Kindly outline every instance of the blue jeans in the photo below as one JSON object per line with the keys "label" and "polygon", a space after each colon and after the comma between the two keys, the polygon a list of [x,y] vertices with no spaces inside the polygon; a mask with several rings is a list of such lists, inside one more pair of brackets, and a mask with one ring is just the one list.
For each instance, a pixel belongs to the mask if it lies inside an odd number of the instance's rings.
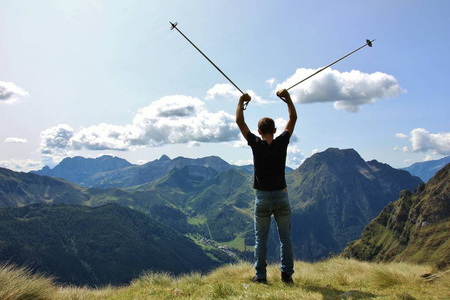
{"label": "blue jeans", "polygon": [[281,262],[280,267],[281,271],[290,275],[294,273],[293,264],[293,253],[291,233],[291,210],[287,191],[285,189],[276,191],[266,191],[256,190],[255,208],[254,215],[255,237],[255,249],[254,247],[256,276],[259,278],[265,278],[267,264],[266,260],[267,246],[267,241],[270,227],[271,215],[273,214],[277,225],[280,243],[280,258]]}

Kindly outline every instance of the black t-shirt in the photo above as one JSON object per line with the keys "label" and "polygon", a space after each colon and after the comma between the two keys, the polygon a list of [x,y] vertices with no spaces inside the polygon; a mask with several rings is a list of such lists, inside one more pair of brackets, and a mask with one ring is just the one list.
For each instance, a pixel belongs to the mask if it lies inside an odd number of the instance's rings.
{"label": "black t-shirt", "polygon": [[254,165],[254,181],[253,188],[265,191],[272,191],[286,189],[285,172],[285,166],[286,162],[287,148],[290,139],[290,135],[288,131],[284,131],[281,135],[274,139],[270,145],[264,140],[250,132],[248,132],[247,137],[248,145],[252,148]]}

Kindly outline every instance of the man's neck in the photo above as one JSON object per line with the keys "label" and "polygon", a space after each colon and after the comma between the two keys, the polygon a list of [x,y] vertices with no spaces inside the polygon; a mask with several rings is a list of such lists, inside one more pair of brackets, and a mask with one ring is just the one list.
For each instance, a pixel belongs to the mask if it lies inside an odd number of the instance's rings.
{"label": "man's neck", "polygon": [[262,135],[262,139],[266,141],[268,141],[266,142],[270,145],[271,144],[273,140],[273,136],[275,135],[272,134],[264,134],[266,135]]}

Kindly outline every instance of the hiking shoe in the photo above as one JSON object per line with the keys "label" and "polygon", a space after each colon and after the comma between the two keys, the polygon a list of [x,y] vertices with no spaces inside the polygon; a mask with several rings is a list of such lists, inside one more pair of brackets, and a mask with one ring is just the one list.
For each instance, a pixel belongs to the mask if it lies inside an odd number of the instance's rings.
{"label": "hiking shoe", "polygon": [[252,280],[252,282],[259,283],[267,284],[267,279],[264,277],[259,278],[256,276],[254,276]]}
{"label": "hiking shoe", "polygon": [[289,284],[293,284],[293,282],[292,275],[286,274],[288,273],[281,272],[281,278],[282,282]]}

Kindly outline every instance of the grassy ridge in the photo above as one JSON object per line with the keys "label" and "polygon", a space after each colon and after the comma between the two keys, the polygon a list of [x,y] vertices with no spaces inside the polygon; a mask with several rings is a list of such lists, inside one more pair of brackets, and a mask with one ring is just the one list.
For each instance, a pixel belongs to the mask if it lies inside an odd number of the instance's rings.
{"label": "grassy ridge", "polygon": [[0,299],[146,299],[373,299],[448,299],[450,295],[450,273],[442,273],[431,281],[425,279],[421,276],[431,271],[431,267],[404,263],[395,263],[383,264],[363,262],[350,259],[334,258],[329,260],[317,263],[296,262],[294,278],[295,284],[290,286],[283,284],[279,278],[279,271],[276,265],[269,266],[268,273],[269,284],[265,285],[251,283],[250,279],[254,273],[251,263],[240,263],[219,268],[207,275],[195,273],[178,277],[174,277],[164,273],[157,273],[149,272],[144,274],[129,285],[121,287],[107,287],[95,289],[56,286],[51,279],[40,276],[32,275],[24,269],[18,269],[7,266],[0,267]]}

